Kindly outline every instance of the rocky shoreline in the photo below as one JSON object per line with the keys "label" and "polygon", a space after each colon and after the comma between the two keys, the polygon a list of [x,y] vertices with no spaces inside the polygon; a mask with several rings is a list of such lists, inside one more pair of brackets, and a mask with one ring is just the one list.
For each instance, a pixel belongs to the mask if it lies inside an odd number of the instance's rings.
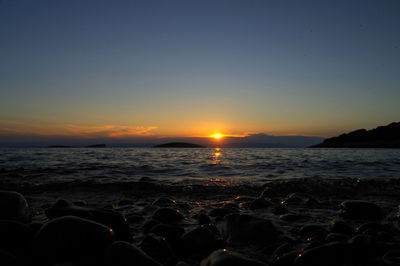
{"label": "rocky shoreline", "polygon": [[52,188],[44,192],[40,186],[36,188],[21,185],[3,184],[0,194],[0,264],[6,265],[180,265],[222,266],[227,265],[348,265],[399,265],[400,258],[399,195],[400,181],[396,179],[388,180],[369,180],[347,179],[329,180],[311,178],[267,182],[262,186],[229,186],[219,183],[211,186],[177,185],[161,185],[150,181],[134,182],[114,187],[110,184],[100,184],[96,187],[77,183]]}

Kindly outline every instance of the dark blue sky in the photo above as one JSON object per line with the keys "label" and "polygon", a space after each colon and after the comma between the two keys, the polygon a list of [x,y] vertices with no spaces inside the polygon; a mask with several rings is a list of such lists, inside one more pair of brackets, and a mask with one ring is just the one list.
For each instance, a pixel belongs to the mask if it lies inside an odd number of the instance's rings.
{"label": "dark blue sky", "polygon": [[113,137],[123,135],[137,135],[202,136],[218,132],[241,135],[250,132],[262,132],[276,134],[297,134],[329,136],[362,127],[369,128],[400,120],[400,1],[234,1],[65,1],[20,1],[2,0],[0,6],[0,134],[103,135]]}

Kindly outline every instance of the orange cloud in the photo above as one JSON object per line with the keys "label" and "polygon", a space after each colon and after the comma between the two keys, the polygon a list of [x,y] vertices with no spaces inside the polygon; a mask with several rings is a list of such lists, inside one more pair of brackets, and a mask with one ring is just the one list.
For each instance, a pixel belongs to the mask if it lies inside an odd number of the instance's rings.
{"label": "orange cloud", "polygon": [[66,124],[56,125],[44,125],[29,123],[16,122],[12,121],[0,120],[0,134],[11,135],[29,135],[52,136],[64,136],[86,138],[124,138],[138,136],[149,136],[154,135],[154,131],[158,128],[155,126],[132,126],[110,125],[89,126],[83,125]]}

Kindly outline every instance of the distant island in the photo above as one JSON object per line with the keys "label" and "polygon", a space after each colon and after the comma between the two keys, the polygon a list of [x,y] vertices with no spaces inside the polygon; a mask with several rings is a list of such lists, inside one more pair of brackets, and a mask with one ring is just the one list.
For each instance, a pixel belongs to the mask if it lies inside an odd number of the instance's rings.
{"label": "distant island", "polygon": [[400,122],[395,122],[385,126],[380,126],[376,128],[371,130],[361,129],[353,131],[349,133],[343,134],[339,136],[330,138],[325,140],[320,144],[315,145],[311,146],[317,148],[321,147],[344,148],[400,148]]}
{"label": "distant island", "polygon": [[170,142],[172,143],[168,143],[156,145],[153,147],[158,148],[205,148],[205,146],[200,145],[191,143],[179,142]]}

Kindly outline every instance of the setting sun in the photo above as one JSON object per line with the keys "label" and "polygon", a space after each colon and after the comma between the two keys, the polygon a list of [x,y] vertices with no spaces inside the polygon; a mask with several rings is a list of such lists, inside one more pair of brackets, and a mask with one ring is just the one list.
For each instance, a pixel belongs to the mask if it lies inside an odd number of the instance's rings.
{"label": "setting sun", "polygon": [[211,137],[215,139],[220,139],[224,136],[222,134],[216,133],[217,134],[213,134]]}

